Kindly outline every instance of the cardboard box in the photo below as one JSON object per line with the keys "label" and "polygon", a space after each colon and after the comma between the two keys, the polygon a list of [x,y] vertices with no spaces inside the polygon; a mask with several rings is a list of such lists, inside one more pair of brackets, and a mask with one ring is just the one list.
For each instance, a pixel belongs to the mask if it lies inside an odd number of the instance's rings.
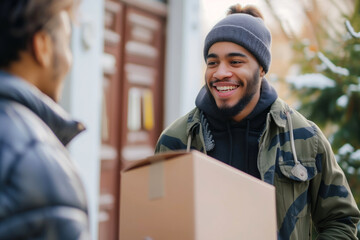
{"label": "cardboard box", "polygon": [[276,239],[276,221],[275,188],[268,184],[197,151],[193,151],[189,153],[179,152],[154,156],[139,162],[122,172],[121,189],[120,228],[120,240],[237,240],[241,239],[252,240]]}

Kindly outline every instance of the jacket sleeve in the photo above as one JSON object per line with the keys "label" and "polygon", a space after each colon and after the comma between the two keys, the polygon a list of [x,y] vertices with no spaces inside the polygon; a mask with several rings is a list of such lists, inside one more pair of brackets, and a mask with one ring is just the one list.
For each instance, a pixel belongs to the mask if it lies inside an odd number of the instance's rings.
{"label": "jacket sleeve", "polygon": [[187,146],[186,145],[185,141],[182,141],[182,139],[175,135],[170,132],[172,131],[164,131],[159,138],[155,148],[155,153],[160,153],[170,151],[181,150],[185,150]]}
{"label": "jacket sleeve", "polygon": [[186,130],[187,116],[183,116],[185,117],[180,118],[173,123],[163,131],[159,138],[155,148],[155,153],[160,153],[169,151],[182,150],[186,150],[187,146],[187,137]]}
{"label": "jacket sleeve", "polygon": [[337,163],[331,147],[328,141],[317,127],[317,133],[319,138],[318,147],[318,153],[317,158],[321,159],[317,167],[320,173],[311,181],[312,218],[316,229],[319,234],[317,239],[331,240],[332,239],[357,239],[356,235],[357,231],[357,226],[360,216],[359,210],[350,189],[345,176],[342,170]]}

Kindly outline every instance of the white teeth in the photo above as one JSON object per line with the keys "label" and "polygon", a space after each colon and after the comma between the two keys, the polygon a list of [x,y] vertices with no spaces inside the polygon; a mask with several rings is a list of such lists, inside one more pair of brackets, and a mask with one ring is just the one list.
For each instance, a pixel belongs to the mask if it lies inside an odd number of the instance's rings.
{"label": "white teeth", "polygon": [[219,91],[229,91],[233,90],[237,88],[236,86],[216,86],[216,89]]}

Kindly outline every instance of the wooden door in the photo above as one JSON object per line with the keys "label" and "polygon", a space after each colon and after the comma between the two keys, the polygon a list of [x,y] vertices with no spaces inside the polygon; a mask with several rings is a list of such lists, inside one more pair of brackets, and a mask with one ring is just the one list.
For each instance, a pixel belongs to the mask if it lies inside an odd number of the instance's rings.
{"label": "wooden door", "polygon": [[123,164],[154,154],[154,147],[162,129],[163,109],[163,67],[164,63],[163,59],[164,45],[164,19],[155,15],[133,7],[126,7],[124,46],[124,69],[123,73],[124,85],[124,93],[122,97],[125,112],[122,116],[122,129],[124,130],[121,141],[121,158]]}
{"label": "wooden door", "polygon": [[162,130],[163,120],[164,52],[165,46],[164,41],[165,17],[157,13],[133,4],[129,1],[105,0],[105,26],[104,33],[105,39],[103,64],[104,72],[104,88],[102,126],[102,143],[99,210],[99,240],[117,240],[119,232],[119,218],[121,169],[131,162],[154,154],[154,148],[157,140]]}

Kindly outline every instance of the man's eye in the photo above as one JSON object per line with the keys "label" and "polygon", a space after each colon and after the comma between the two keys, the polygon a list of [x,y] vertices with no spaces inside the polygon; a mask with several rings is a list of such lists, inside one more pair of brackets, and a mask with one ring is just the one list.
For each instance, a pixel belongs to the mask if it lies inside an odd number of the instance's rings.
{"label": "man's eye", "polygon": [[243,62],[239,60],[233,60],[229,63],[234,64],[240,64]]}
{"label": "man's eye", "polygon": [[210,61],[206,64],[209,66],[213,66],[216,65],[216,62],[214,61]]}

